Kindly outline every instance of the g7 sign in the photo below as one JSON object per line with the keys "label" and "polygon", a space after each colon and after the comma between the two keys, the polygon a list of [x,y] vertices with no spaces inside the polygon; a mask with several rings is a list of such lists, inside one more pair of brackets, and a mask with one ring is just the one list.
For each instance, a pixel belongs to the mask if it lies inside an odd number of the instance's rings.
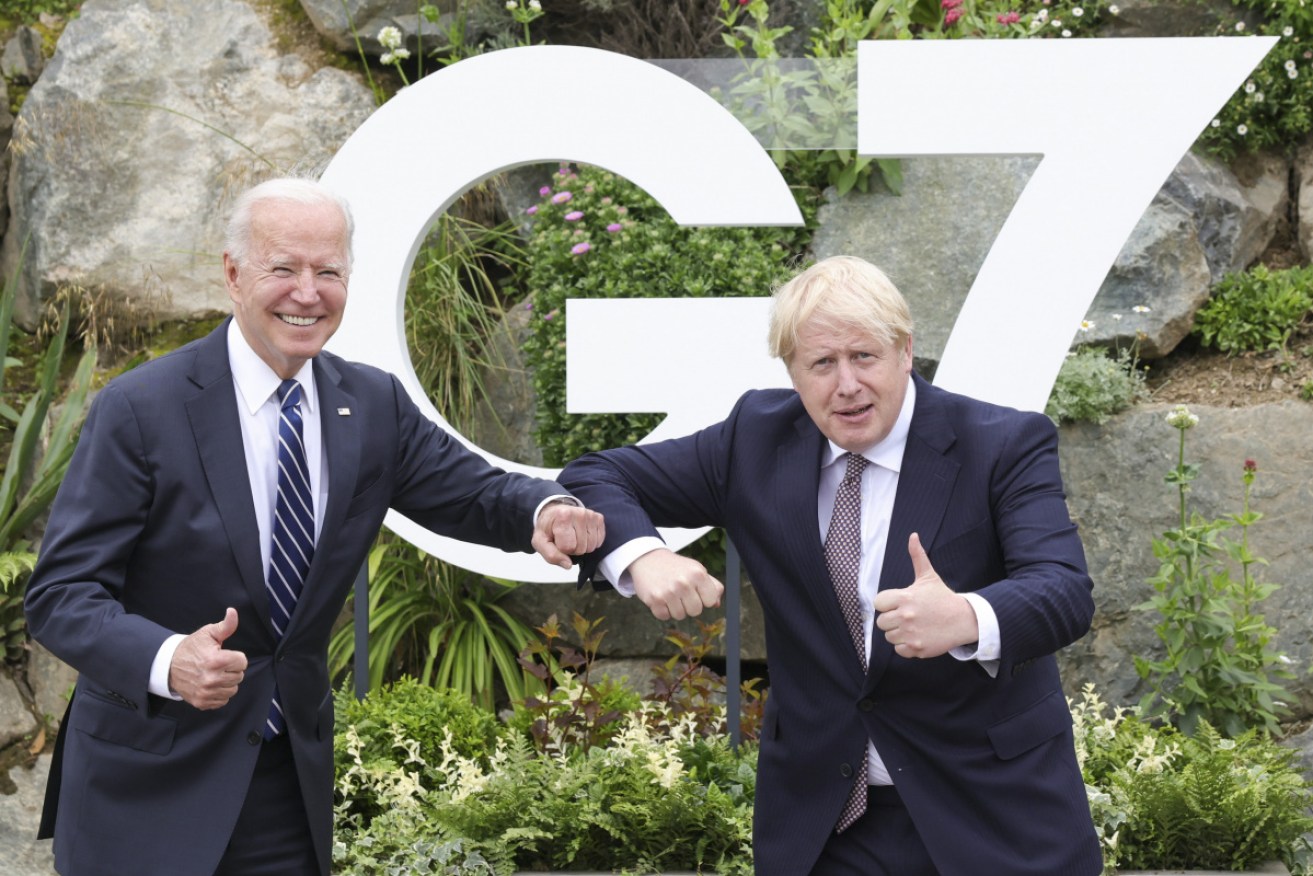
{"label": "g7 sign", "polygon": [[[1129,40],[885,41],[862,43],[858,57],[858,149],[862,155],[1035,154],[1043,157],[977,275],[941,358],[935,383],[992,402],[1042,410],[1072,336],[1129,234],[1172,169],[1220,107],[1276,42],[1274,37]],[[333,352],[395,372],[425,413],[470,447],[432,405],[415,376],[404,338],[404,297],[409,272],[426,230],[466,189],[491,174],[522,165],[567,159],[606,167],[646,189],[682,225],[800,225],[794,201],[769,156],[727,110],[683,80],[648,63],[603,51],[540,45],[469,58],[407,88],[373,114],[340,149],[322,179],[350,200],[357,222],[352,288],[343,324],[330,345]],[[568,402],[571,412],[665,411],[668,417],[645,441],[690,433],[721,418],[742,390],[789,384],[782,367],[765,356],[766,299],[573,301],[567,310]],[[484,575],[537,582],[570,580],[570,575],[529,555],[510,555],[436,535],[392,511],[386,525],[430,554]],[[505,460],[473,447],[497,466],[550,478],[555,471]],[[684,547],[701,531],[666,532],[671,547]]]}

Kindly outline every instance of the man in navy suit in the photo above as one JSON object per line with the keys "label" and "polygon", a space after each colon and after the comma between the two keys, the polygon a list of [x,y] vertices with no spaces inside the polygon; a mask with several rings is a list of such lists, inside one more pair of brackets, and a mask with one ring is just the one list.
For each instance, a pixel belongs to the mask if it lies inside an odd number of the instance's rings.
{"label": "man in navy suit", "polygon": [[[443,535],[512,550],[533,551],[568,569],[570,558],[601,543],[602,517],[579,506],[560,485],[494,469],[424,417],[392,375],[320,352],[342,319],[351,265],[351,217],[346,204],[316,182],[274,179],[241,196],[232,213],[223,263],[234,315],[209,336],[117,378],[98,394],[55,503],[25,601],[30,633],[80,674],[60,735],[41,831],[55,838],[56,866],[62,874],[194,876],[322,876],[330,871],[333,785],[333,696],[326,663],[327,638],[389,506]],[[310,555],[297,600],[272,615],[273,521],[286,527],[281,445],[303,444],[306,536]],[[281,432],[280,418],[296,417],[296,432]]]}
{"label": "man in navy suit", "polygon": [[723,526],[738,547],[764,612],[770,682],[759,756],[754,833],[755,872],[768,876],[851,874],[902,876],[1094,876],[1103,869],[1053,653],[1087,632],[1094,609],[1083,549],[1064,502],[1054,426],[1046,417],[990,405],[935,388],[912,373],[912,323],[905,300],[879,270],[858,258],[837,257],[816,264],[776,292],[769,340],[772,353],[784,361],[796,390],[748,391],[724,421],[686,438],[589,454],[567,467],[560,481],[607,520],[604,546],[581,566],[590,578],[596,566],[615,586],[676,617],[718,601],[720,585],[698,563],[664,549],[653,526]]}

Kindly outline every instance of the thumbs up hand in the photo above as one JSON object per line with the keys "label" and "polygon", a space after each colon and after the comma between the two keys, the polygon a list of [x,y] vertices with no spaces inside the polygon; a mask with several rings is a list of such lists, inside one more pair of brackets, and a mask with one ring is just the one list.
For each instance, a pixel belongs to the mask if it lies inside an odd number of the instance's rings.
{"label": "thumbs up hand", "polygon": [[959,646],[974,643],[978,638],[978,627],[975,612],[967,600],[947,586],[935,571],[916,533],[910,535],[908,547],[915,575],[914,581],[907,588],[880,590],[872,604],[877,612],[876,624],[900,656],[910,658],[928,658],[940,656]]}
{"label": "thumbs up hand", "polygon": [[226,704],[236,692],[248,664],[243,652],[224,649],[224,642],[234,634],[238,625],[238,615],[234,608],[228,607],[223,620],[202,627],[179,643],[169,669],[169,687],[188,703],[201,710],[216,709]]}

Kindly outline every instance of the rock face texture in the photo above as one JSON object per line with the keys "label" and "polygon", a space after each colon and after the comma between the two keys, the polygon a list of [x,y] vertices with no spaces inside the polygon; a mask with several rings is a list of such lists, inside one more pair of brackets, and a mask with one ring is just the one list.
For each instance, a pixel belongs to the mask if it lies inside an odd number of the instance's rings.
{"label": "rock face texture", "polygon": [[218,260],[228,197],[256,178],[279,171],[318,169],[373,109],[372,95],[353,76],[333,68],[314,71],[296,57],[278,55],[268,28],[247,4],[231,0],[185,5],[165,0],[89,0],[63,33],[54,56],[28,96],[14,125],[9,190],[11,216],[0,265],[6,275],[16,269],[24,240],[18,315],[29,325],[42,302],[63,284],[105,289],[111,297],[142,301],[168,315],[228,308]]}

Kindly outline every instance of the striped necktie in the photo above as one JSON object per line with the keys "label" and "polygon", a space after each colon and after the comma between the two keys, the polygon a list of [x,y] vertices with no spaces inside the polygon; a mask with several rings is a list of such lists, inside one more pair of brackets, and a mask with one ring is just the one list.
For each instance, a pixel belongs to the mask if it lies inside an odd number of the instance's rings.
{"label": "striped necktie", "polygon": [[[287,629],[313,555],[315,520],[303,439],[302,417],[300,411],[301,389],[295,380],[289,379],[282,382],[277,391],[280,402],[277,460],[278,464],[277,493],[272,524],[272,550],[266,584],[269,595],[271,619],[279,640]],[[276,688],[263,736],[270,740],[286,729],[279,693]]]}
{"label": "striped necktie", "polygon": [[[833,511],[824,546],[825,560],[852,640],[864,671],[868,665],[864,628],[859,595],[859,582],[862,546],[861,527],[861,478],[868,461],[860,455],[848,452],[846,471],[837,492]],[[836,826],[836,832],[841,832],[853,824],[867,810],[868,752],[865,746],[854,785]]]}

